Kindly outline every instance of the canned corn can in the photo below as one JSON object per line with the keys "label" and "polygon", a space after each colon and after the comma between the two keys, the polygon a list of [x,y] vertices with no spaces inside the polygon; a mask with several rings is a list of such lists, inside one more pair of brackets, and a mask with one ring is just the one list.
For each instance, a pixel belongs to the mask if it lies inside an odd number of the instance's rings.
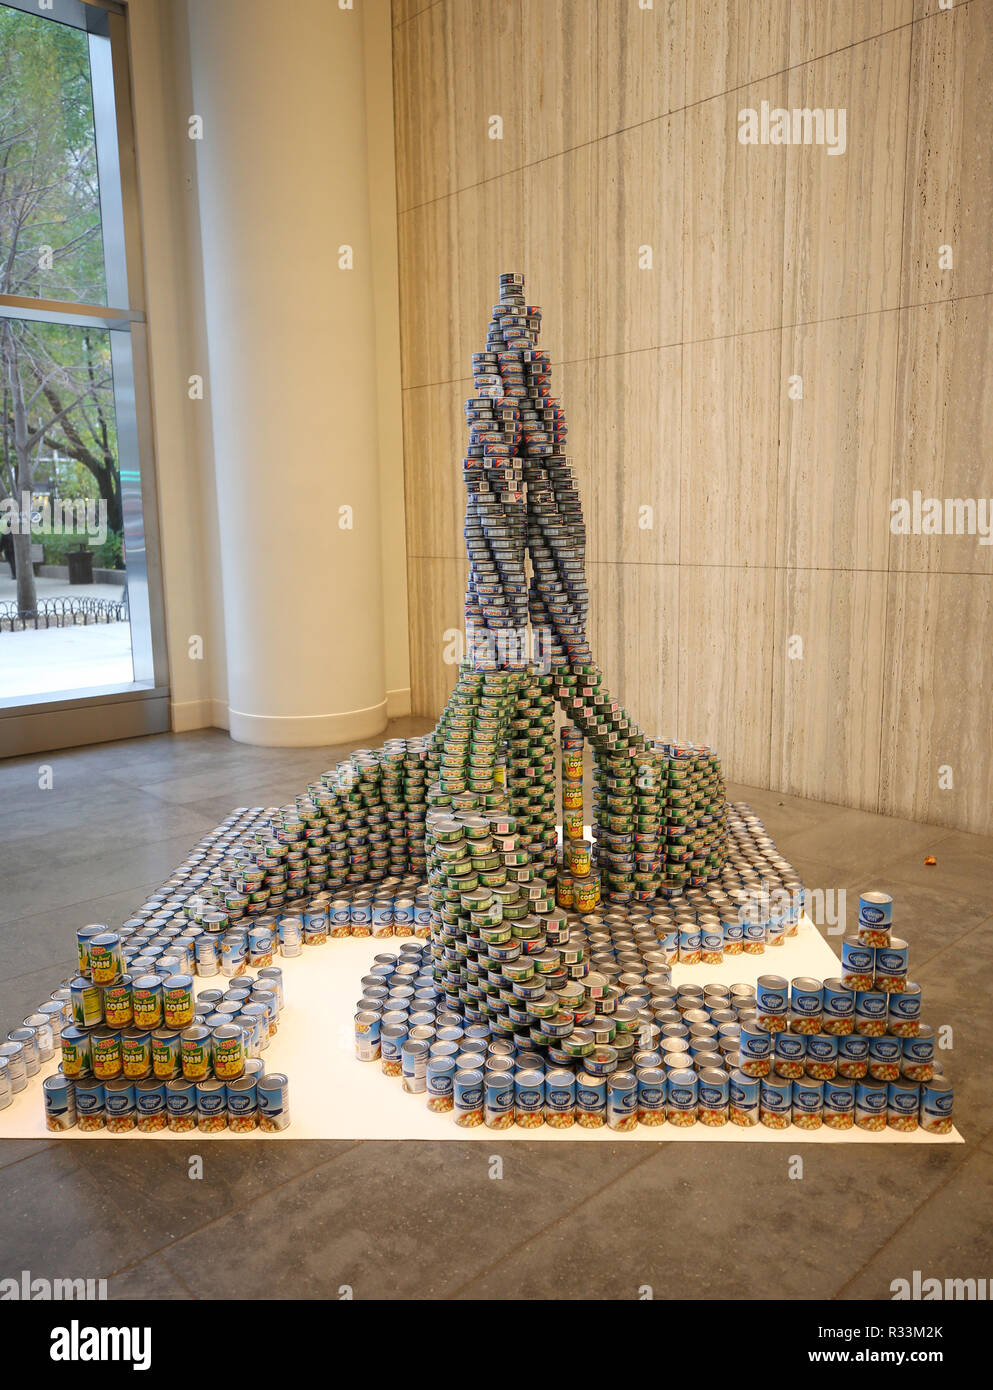
{"label": "canned corn can", "polygon": [[93,982],[100,985],[109,984],[123,972],[123,957],[120,937],[114,932],[105,932],[89,938],[87,945],[89,960],[89,973]]}
{"label": "canned corn can", "polygon": [[161,1131],[167,1127],[166,1098],[166,1082],[153,1078],[146,1078],[135,1083],[135,1104],[137,1128],[140,1132],[149,1133]]}
{"label": "canned corn can", "polygon": [[258,1079],[257,1092],[259,1115],[259,1128],[265,1132],[279,1132],[289,1128],[290,1122],[289,1086],[287,1075],[278,1073],[267,1073]]}
{"label": "canned corn can", "polygon": [[79,1027],[96,1027],[103,1021],[102,993],[99,986],[89,979],[78,977],[70,983],[73,1022]]}
{"label": "canned corn can", "polygon": [[153,1031],[150,1035],[151,1065],[152,1075],[156,1078],[165,1081],[177,1078],[181,1075],[181,1039],[178,1031],[162,1028]]}
{"label": "canned corn can", "polygon": [[193,977],[182,973],[168,976],[163,982],[163,1023],[166,1028],[180,1030],[192,1024],[194,1017]]}
{"label": "canned corn can", "polygon": [[225,1083],[215,1078],[204,1078],[195,1084],[195,1100],[197,1116],[197,1129],[206,1133],[220,1132],[227,1128],[228,1119],[227,1110],[227,1091]]}
{"label": "canned corn can", "polygon": [[[63,1028],[60,1038],[62,1068],[65,1075],[75,1078],[89,1075],[91,1071],[91,1035],[89,1031],[73,1024]],[[26,1083],[26,1072],[22,1085],[14,1085],[14,1089],[21,1089]],[[9,1076],[13,1084],[15,1072],[12,1066]],[[5,1048],[0,1045],[0,1056],[4,1055]],[[23,1060],[20,1068],[23,1072]]]}
{"label": "canned corn can", "polygon": [[102,935],[107,932],[107,927],[102,924],[89,924],[76,930],[77,954],[80,975],[88,976],[90,969],[89,943],[95,937]]}
{"label": "canned corn can", "polygon": [[74,1082],[63,1074],[57,1073],[44,1079],[43,1084],[43,1091],[46,1128],[53,1132],[60,1132],[75,1127],[77,1119]]}
{"label": "canned corn can", "polygon": [[180,1058],[182,1074],[188,1079],[196,1081],[206,1078],[211,1067],[211,1034],[209,1029],[201,1025],[192,1025],[182,1031],[180,1038],[181,1054]]}
{"label": "canned corn can", "polygon": [[95,1029],[91,1037],[91,1069],[96,1079],[106,1082],[122,1074],[122,1055],[121,1034],[118,1030]]}
{"label": "canned corn can", "polygon": [[211,1055],[215,1078],[226,1082],[233,1081],[243,1076],[245,1068],[245,1038],[243,1030],[235,1024],[225,1024],[213,1028],[211,1038]]}
{"label": "canned corn can", "polygon": [[153,1029],[161,1027],[163,1019],[163,983],[160,977],[153,975],[143,975],[134,980],[132,988],[133,1020],[136,1027],[146,1029]]}
{"label": "canned corn can", "polygon": [[236,1133],[250,1133],[259,1127],[259,1113],[257,1079],[250,1075],[243,1075],[226,1083],[227,1115],[229,1129]]}
{"label": "canned corn can", "polygon": [[104,986],[102,992],[103,1014],[105,1022],[111,1027],[125,1028],[131,1025],[133,1021],[132,982],[131,975],[121,974],[113,981]]}

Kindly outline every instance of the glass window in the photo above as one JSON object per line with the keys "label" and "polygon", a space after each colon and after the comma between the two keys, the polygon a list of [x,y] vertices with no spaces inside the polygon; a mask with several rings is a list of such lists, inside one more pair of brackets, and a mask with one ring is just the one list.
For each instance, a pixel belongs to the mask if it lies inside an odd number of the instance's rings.
{"label": "glass window", "polygon": [[123,57],[124,21],[113,4],[55,0],[40,14],[35,0],[0,0],[0,708],[154,685],[155,669],[145,537],[145,489],[138,447],[141,400],[135,387],[135,354],[144,352],[144,315],[129,297],[129,270],[139,254],[126,235],[119,132],[130,120],[129,93],[116,90],[114,56]]}

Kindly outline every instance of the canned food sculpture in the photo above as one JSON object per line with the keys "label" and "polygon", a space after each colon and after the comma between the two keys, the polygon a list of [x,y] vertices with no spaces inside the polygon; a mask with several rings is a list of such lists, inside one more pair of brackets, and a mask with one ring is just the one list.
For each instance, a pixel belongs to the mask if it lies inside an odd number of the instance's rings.
{"label": "canned food sculpture", "polygon": [[[537,344],[542,312],[525,302],[522,275],[502,275],[483,350],[473,355],[473,393],[466,404],[466,658],[434,732],[354,752],[284,807],[237,808],[116,933],[97,923],[77,930],[78,974],[0,1044],[0,1108],[28,1084],[60,1035],[62,1066],[43,1088],[49,1129],[283,1131],[289,1122],[288,1078],[266,1070],[263,1055],[277,1035],[283,983],[275,958],[301,957],[339,937],[410,938],[398,954],[376,956],[355,1013],[356,1052],[461,1126],[586,1128],[706,1124],[951,1131],[952,1090],[934,1056],[933,1031],[921,1022],[921,988],[908,979],[907,944],[891,936],[892,900],[882,892],[862,895],[857,935],[845,940],[837,979],[788,978],[788,945],[802,910],[803,885],[747,806],[727,804],[719,761],[709,748],[647,737],[606,688],[587,641],[584,515],[565,448],[566,413],[551,393],[550,358]],[[726,957],[769,954],[769,971],[753,986],[671,987],[671,965],[722,964]],[[218,987],[195,993],[194,977],[217,979]],[[593,773],[588,805],[583,764],[588,752]],[[562,791],[556,808],[556,744]]]}

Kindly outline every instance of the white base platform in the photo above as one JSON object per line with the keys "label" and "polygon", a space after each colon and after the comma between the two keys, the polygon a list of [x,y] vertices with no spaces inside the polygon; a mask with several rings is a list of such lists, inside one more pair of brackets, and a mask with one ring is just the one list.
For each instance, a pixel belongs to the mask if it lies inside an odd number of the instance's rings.
{"label": "white base platform", "polygon": [[[760,1125],[745,1129],[730,1124],[716,1129],[697,1124],[689,1128],[638,1126],[635,1131],[537,1128],[494,1131],[485,1127],[459,1128],[452,1115],[429,1112],[425,1097],[405,1094],[399,1079],[384,1076],[378,1063],[360,1063],[354,1057],[353,1020],[360,981],[376,954],[399,950],[399,939],[332,939],[322,946],[304,947],[301,957],[278,960],[284,971],[285,1004],[279,1032],[264,1055],[267,1069],[289,1075],[291,1128],[276,1135],[204,1134],[200,1132],[110,1135],[106,1131],[49,1133],[45,1125],[41,1077],[57,1070],[58,1060],[48,1063],[0,1114],[0,1139],[40,1139],[109,1142],[157,1141],[192,1143],[254,1139],[265,1143],[296,1139],[478,1140],[490,1145],[515,1141],[623,1143],[656,1142],[843,1144],[943,1144],[964,1142],[956,1130],[946,1136],[885,1130],[881,1132],[788,1129],[772,1130]],[[797,936],[760,956],[741,955],[718,966],[673,966],[673,983],[753,983],[762,974],[827,978],[840,974],[840,961],[811,923],[802,921]],[[197,981],[198,990],[222,986],[223,977]]]}

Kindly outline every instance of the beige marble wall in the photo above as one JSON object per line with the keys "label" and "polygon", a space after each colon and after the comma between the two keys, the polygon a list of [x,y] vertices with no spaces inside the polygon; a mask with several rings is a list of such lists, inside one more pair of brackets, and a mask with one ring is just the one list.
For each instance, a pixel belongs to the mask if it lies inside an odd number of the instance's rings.
{"label": "beige marble wall", "polygon": [[[469,354],[481,345],[500,270],[524,270],[570,425],[570,449],[587,512],[592,642],[610,685],[652,732],[713,742],[736,781],[910,818],[993,834],[993,548],[968,535],[893,535],[889,507],[895,497],[993,497],[993,0],[758,0],[597,0],[394,0],[394,59],[407,529],[414,709],[435,714],[452,686],[465,572],[460,471]],[[761,105],[845,109],[847,148],[841,156],[816,146],[742,146],[737,113]]]}

